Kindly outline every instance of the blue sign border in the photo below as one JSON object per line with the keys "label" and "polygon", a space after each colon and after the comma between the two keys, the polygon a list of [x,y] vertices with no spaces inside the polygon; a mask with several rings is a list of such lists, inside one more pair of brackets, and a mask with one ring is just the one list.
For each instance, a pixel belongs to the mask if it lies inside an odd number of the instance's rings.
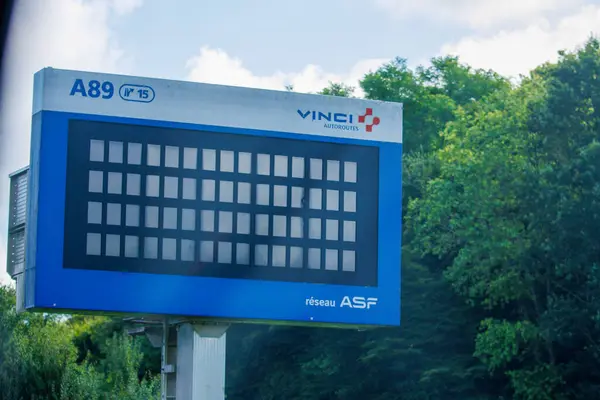
{"label": "blue sign border", "polygon": [[[30,202],[28,213],[29,221],[35,221],[35,228],[28,231],[28,243],[33,243],[28,250],[28,261],[26,302],[27,308],[44,309],[176,315],[216,319],[239,320],[286,321],[292,323],[308,323],[364,325],[400,325],[400,313],[401,215],[402,144],[321,136],[309,138],[314,141],[377,146],[380,150],[378,287],[360,287],[320,284],[231,279],[82,270],[63,269],[64,221],[68,126],[70,118],[161,127],[204,130],[254,136],[288,138],[306,140],[306,136],[292,133],[256,130],[173,122],[50,111],[41,111],[34,115],[32,136]],[[377,298],[377,304],[368,308],[339,307],[345,295],[349,298]],[[335,301],[336,307],[325,307],[325,300]]]}

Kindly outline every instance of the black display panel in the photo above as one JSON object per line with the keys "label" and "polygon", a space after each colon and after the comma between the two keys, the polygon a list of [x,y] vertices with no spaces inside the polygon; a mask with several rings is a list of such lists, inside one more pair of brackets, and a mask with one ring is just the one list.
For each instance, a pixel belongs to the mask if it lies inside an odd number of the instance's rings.
{"label": "black display panel", "polygon": [[377,286],[379,148],[375,147],[335,143],[78,120],[69,123],[65,225],[64,268],[245,279],[371,286]]}

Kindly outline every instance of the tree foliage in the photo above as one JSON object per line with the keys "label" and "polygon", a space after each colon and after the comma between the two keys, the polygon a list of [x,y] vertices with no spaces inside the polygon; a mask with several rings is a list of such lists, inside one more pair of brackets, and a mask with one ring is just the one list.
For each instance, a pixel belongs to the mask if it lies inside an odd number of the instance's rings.
{"label": "tree foliage", "polygon": [[475,354],[495,374],[502,374],[508,378],[512,395],[518,399],[585,399],[594,397],[600,383],[598,349],[599,278],[600,244],[596,238],[600,226],[600,113],[600,81],[600,48],[597,40],[591,39],[583,48],[571,53],[563,52],[558,63],[541,66],[517,88],[502,95],[492,108],[478,107],[474,113],[460,107],[454,121],[447,124],[442,134],[444,146],[434,152],[441,167],[439,175],[428,181],[422,197],[411,200],[407,220],[415,239],[412,244],[423,253],[451,260],[443,274],[454,290],[472,306],[486,311],[475,339]]}
{"label": "tree foliage", "polygon": [[[159,382],[155,377],[145,376],[140,379],[138,375],[144,354],[140,350],[142,345],[121,333],[113,332],[104,337],[96,336],[97,356],[92,358],[88,352],[78,364],[78,355],[83,349],[78,346],[77,335],[81,333],[81,321],[87,319],[87,326],[93,325],[99,318],[89,317],[78,317],[80,326],[75,328],[76,323],[64,316],[52,316],[34,313],[16,314],[14,289],[0,285],[0,400],[56,400],[60,399],[79,400],[121,399],[134,400],[146,400],[158,397]],[[102,319],[103,323],[108,325],[108,320]]]}

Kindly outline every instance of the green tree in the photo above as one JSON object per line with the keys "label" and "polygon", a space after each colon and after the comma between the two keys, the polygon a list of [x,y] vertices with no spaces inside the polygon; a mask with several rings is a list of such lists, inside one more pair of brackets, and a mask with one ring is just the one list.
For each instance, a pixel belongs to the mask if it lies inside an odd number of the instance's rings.
{"label": "green tree", "polygon": [[[94,317],[74,318],[80,322],[73,322],[69,316],[47,315],[29,312],[17,314],[15,304],[15,290],[7,286],[0,286],[0,400],[41,400],[114,399],[145,400],[159,397],[159,380],[147,373],[140,380],[139,373],[144,356],[141,342],[116,333],[99,345],[94,344],[88,348],[87,355],[78,361],[78,349],[75,344],[77,337],[87,336],[94,337],[92,326],[98,331],[114,329],[110,326],[112,320]],[[81,323],[82,319],[88,321],[87,330]],[[97,346],[99,351],[93,356],[92,352]]]}
{"label": "green tree", "polygon": [[468,66],[459,63],[458,59],[451,57],[433,58],[430,68],[419,67],[414,72],[409,68],[405,59],[397,58],[381,67],[377,71],[369,73],[361,80],[360,85],[368,99],[397,102],[402,102],[404,106],[404,119],[403,126],[405,151],[409,153],[416,151],[429,151],[441,145],[440,133],[445,129],[446,124],[455,118],[455,111],[458,106],[466,106],[471,103],[485,99],[496,92],[509,90],[510,86],[507,80],[490,71],[475,70]]}
{"label": "green tree", "polygon": [[96,364],[87,361],[81,365],[71,364],[68,369],[61,387],[61,395],[62,399],[85,400],[113,399],[126,400],[158,399],[160,392],[160,378],[147,376],[140,380],[138,374],[143,355],[138,341],[124,335],[115,333],[111,338],[107,340],[101,347],[106,356]]}
{"label": "green tree", "polygon": [[414,244],[421,252],[450,260],[444,274],[456,291],[474,307],[486,311],[477,336],[475,355],[484,362],[492,373],[505,375],[509,380],[512,394],[516,399],[588,399],[597,388],[598,349],[595,339],[598,335],[598,262],[599,246],[594,237],[600,228],[599,175],[598,117],[595,106],[600,99],[600,86],[595,77],[600,69],[600,55],[597,42],[593,39],[583,49],[573,53],[564,53],[558,64],[541,67],[516,91],[501,94],[483,107],[458,108],[456,120],[448,124],[443,136],[444,146],[436,152],[440,166],[440,176],[429,181],[422,198],[411,201],[408,222],[415,239]]}
{"label": "green tree", "polygon": [[329,86],[318,92],[318,94],[335,96],[342,97],[355,97],[353,96],[355,88],[351,86],[347,85],[343,83],[337,83],[329,82]]}
{"label": "green tree", "polygon": [[[77,363],[85,361],[97,363],[108,356],[104,351],[106,341],[110,339],[116,334],[125,334],[126,324],[123,319],[118,317],[110,318],[101,316],[80,315],[76,315],[67,320],[74,333],[73,341],[78,351]],[[137,345],[139,345],[142,356],[139,367],[138,376],[141,379],[148,374],[152,375],[156,375],[160,373],[160,358],[161,360],[160,348],[154,348],[149,341],[145,337],[138,340]]]}
{"label": "green tree", "polygon": [[15,290],[6,286],[0,286],[0,357],[0,399],[59,399],[60,387],[66,367],[75,361],[75,350],[71,341],[72,336],[60,317],[37,314],[17,314],[15,304]]}

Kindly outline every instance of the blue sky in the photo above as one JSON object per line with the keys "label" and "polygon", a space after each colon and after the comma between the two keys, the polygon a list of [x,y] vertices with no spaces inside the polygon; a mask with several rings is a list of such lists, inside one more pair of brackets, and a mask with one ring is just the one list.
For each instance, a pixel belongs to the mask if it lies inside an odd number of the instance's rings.
{"label": "blue sky", "polygon": [[8,173],[28,164],[33,72],[46,66],[276,89],[292,83],[297,91],[312,92],[322,89],[330,80],[355,85],[366,72],[397,56],[407,58],[412,66],[427,62],[431,57],[447,54],[458,55],[462,61],[479,68],[491,68],[507,76],[519,76],[544,61],[555,60],[557,50],[578,46],[591,34],[600,32],[600,0],[306,0],[299,2],[280,0],[17,0],[3,80],[3,101],[0,116],[0,280],[5,282],[6,223],[8,188]]}
{"label": "blue sky", "polygon": [[[278,71],[298,71],[309,63],[318,65],[328,72],[343,73],[361,59],[391,58],[398,55],[412,59],[426,59],[440,50],[440,38],[457,39],[467,31],[459,26],[444,26],[422,18],[404,21],[389,17],[385,9],[361,0],[309,0],[302,3],[270,0],[207,2],[181,0],[173,3],[147,0],[140,9],[114,24],[118,37],[122,38],[122,46],[127,53],[135,54],[136,64],[142,74],[153,75],[167,73],[172,76],[183,74],[186,60],[203,45],[222,49],[232,56],[239,57],[247,68],[256,74],[268,75]],[[162,59],[160,63],[155,62],[159,53]],[[424,32],[416,39],[414,32]],[[196,12],[181,13],[183,9]]]}

